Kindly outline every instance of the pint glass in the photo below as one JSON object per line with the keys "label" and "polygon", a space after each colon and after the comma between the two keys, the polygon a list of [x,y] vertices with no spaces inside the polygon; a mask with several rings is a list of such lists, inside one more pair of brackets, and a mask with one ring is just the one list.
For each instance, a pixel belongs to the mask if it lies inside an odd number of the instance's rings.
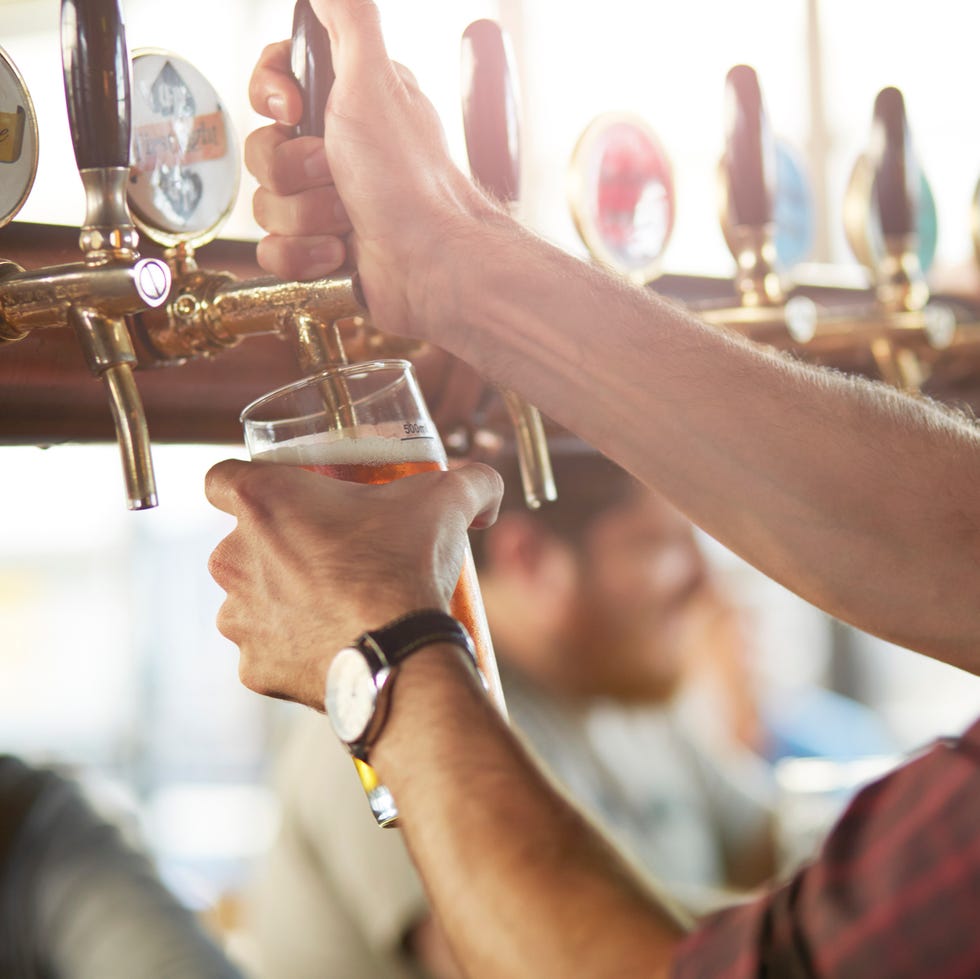
{"label": "pint glass", "polygon": [[[250,404],[241,414],[247,450],[253,460],[295,465],[334,478],[369,484],[383,484],[412,474],[448,468],[443,446],[425,405],[411,363],[401,360],[382,360],[335,367],[276,390]],[[472,558],[467,544],[462,572],[451,602],[451,613],[466,626],[474,641],[478,666],[499,709],[505,711],[496,664]],[[394,800],[369,764],[353,759],[376,821],[382,826],[394,826],[398,813]],[[377,628],[386,623],[379,622],[368,624]]]}

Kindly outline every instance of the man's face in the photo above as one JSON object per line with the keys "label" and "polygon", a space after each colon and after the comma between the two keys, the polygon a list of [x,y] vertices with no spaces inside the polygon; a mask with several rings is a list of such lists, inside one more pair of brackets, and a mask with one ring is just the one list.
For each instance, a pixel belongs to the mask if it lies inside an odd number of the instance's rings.
{"label": "man's face", "polygon": [[589,527],[577,552],[577,585],[569,605],[564,640],[568,653],[568,666],[575,667],[583,690],[636,701],[665,699],[674,693],[683,673],[687,652],[696,637],[708,588],[705,562],[695,541],[690,523],[669,505],[650,493],[639,491],[628,502],[602,513]]}

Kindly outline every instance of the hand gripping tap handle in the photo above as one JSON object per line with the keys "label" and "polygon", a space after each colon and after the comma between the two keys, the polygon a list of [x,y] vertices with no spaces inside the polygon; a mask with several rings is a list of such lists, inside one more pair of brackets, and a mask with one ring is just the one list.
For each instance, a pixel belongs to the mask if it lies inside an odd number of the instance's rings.
{"label": "hand gripping tap handle", "polygon": [[[498,24],[489,20],[478,20],[464,31],[462,43],[463,107],[464,129],[471,172],[476,181],[497,200],[516,210],[520,186],[520,131],[518,100],[507,40]],[[543,503],[557,498],[544,428],[539,411],[513,391],[502,389],[501,393],[513,425],[525,499],[529,508],[536,509]]]}
{"label": "hand gripping tap handle", "polygon": [[[131,122],[130,65],[121,13],[117,0],[63,0],[61,25],[65,88],[75,156],[86,193],[86,219],[79,242],[91,271],[89,296],[72,303],[68,318],[79,339],[91,371],[104,382],[110,401],[123,463],[129,509],[141,509],[157,505],[156,490],[144,410],[131,373],[136,359],[123,315],[165,302],[170,280],[166,266],[154,260],[138,261],[138,236],[128,210],[125,191],[129,174]],[[132,302],[111,305],[99,296],[119,268],[132,272]]]}

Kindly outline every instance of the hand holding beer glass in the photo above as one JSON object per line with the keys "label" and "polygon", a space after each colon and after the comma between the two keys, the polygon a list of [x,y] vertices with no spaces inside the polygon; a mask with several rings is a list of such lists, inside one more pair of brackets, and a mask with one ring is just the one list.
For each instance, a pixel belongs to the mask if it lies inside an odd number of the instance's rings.
{"label": "hand holding beer glass", "polygon": [[[382,360],[330,368],[313,376],[278,389],[251,403],[242,413],[246,447],[252,460],[292,465],[338,479],[367,484],[383,484],[410,475],[448,468],[444,448],[426,407],[411,364],[402,360]],[[449,610],[468,629],[476,648],[477,664],[492,698],[502,713],[506,711],[472,557],[467,546],[463,568]],[[393,826],[398,814],[391,794],[368,763],[353,759],[378,825]],[[386,624],[379,621],[369,626],[376,627]]]}

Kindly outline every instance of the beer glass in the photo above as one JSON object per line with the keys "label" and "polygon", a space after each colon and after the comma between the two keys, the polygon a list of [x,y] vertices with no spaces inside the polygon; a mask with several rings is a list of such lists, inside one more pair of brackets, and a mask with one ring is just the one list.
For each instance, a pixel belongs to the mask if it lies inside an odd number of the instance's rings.
{"label": "beer glass", "polygon": [[[274,391],[248,405],[241,414],[247,450],[253,460],[296,465],[332,478],[377,485],[417,473],[448,468],[444,448],[423,400],[412,365],[405,360],[381,360],[334,367]],[[472,557],[467,543],[463,569],[451,602],[451,613],[466,626],[474,641],[479,669],[498,708],[505,713],[502,691]],[[368,763],[353,759],[378,825],[394,826],[398,814],[394,799]]]}

